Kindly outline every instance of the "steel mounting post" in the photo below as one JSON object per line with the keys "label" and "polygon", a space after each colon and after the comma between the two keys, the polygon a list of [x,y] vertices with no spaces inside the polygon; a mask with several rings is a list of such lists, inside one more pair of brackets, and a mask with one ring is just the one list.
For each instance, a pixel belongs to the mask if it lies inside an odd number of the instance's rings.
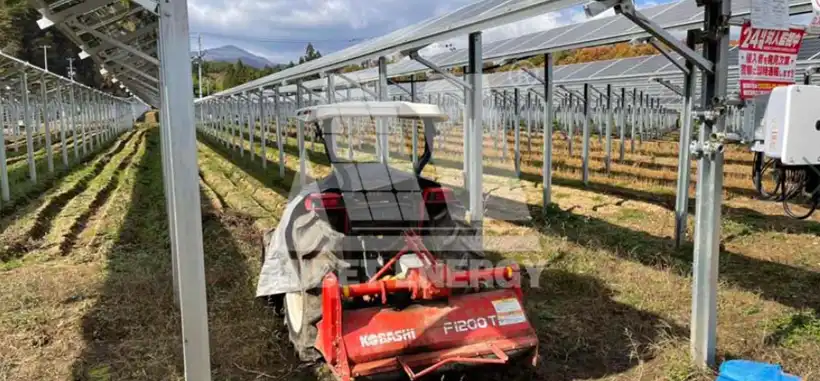
{"label": "steel mounting post", "polygon": [[583,93],[583,134],[582,157],[582,165],[583,169],[582,180],[585,186],[589,184],[589,164],[590,142],[589,110],[589,84],[585,83]]}
{"label": "steel mounting post", "polygon": [[285,168],[284,141],[287,137],[283,137],[280,115],[280,98],[279,87],[273,87],[274,95],[274,118],[278,155],[279,175],[280,179],[285,179]]}
{"label": "steel mounting post", "polygon": [[[380,161],[386,164],[389,160],[389,153],[390,149],[389,144],[389,131],[386,117],[381,117],[377,119],[377,128],[378,150]],[[378,60],[378,70],[379,74],[378,91],[378,101],[387,101],[389,96],[387,78],[387,64],[385,56],[381,56]]]}
{"label": "steel mounting post", "polygon": [[606,173],[609,174],[610,172],[612,153],[612,124],[613,120],[612,105],[612,85],[607,83],[606,94],[606,122],[606,150],[605,165]]}
{"label": "steel mounting post", "polygon": [[[675,215],[675,231],[674,235],[676,247],[680,247],[685,237],[687,226],[689,203],[690,169],[691,163],[689,146],[691,141],[692,115],[693,100],[696,89],[696,79],[697,73],[692,63],[687,61],[685,64],[687,71],[684,71],[683,101],[681,113],[681,126],[679,140],[679,155]],[[691,30],[687,32],[687,38],[686,43],[690,48],[694,48],[696,40],[696,31]]]}
{"label": "steel mounting post", "polygon": [[[7,203],[10,199],[10,186],[8,176],[8,171],[6,159],[5,132],[5,121],[4,114],[6,106],[5,100],[0,97],[0,200]],[[9,123],[16,123],[10,116],[9,118]]]}
{"label": "steel mounting post", "polygon": [[715,71],[703,73],[701,92],[702,109],[707,111],[704,116],[699,133],[699,144],[704,150],[695,151],[698,161],[698,170],[694,242],[693,285],[691,333],[691,350],[694,363],[700,366],[715,366],[715,356],[717,320],[717,288],[720,247],[723,176],[723,152],[721,142],[713,140],[714,136],[724,132],[725,123],[724,104],[727,94],[729,44],[730,40],[730,30],[728,22],[731,16],[731,0],[711,0],[704,3],[704,27],[706,38],[703,42],[704,58],[714,63]]}
{"label": "steel mounting post", "polygon": [[259,88],[258,92],[259,96],[259,118],[260,122],[261,144],[261,154],[262,168],[266,170],[268,161],[267,154],[267,146],[268,124],[268,120],[266,116],[266,109],[264,93],[264,88]]}
{"label": "steel mounting post", "polygon": [[520,103],[520,90],[516,87],[513,92],[513,111],[514,135],[514,167],[517,179],[521,177],[521,155],[520,134],[521,126]]}
{"label": "steel mounting post", "polygon": [[544,55],[544,93],[545,97],[544,102],[543,157],[542,173],[543,183],[543,212],[545,215],[551,202],[552,168],[553,110],[553,88],[554,84],[553,71],[553,56],[550,52]]}
{"label": "steel mounting post", "polygon": [[[297,127],[297,142],[299,157],[299,182],[301,187],[305,186],[307,182],[306,171],[306,157],[304,135],[304,127],[305,125],[301,118],[298,118]],[[303,108],[303,88],[300,82],[297,82],[296,105],[297,110]]]}
{"label": "steel mounting post", "polygon": [[163,59],[160,68],[164,88],[162,100],[164,123],[160,126],[161,138],[165,141],[163,155],[164,178],[171,242],[171,253],[177,263],[174,280],[179,290],[184,371],[187,380],[209,381],[211,377],[210,357],[202,232],[202,223],[199,182],[197,168],[197,153],[193,99],[187,7],[187,0],[177,1],[164,0],[159,2],[160,36]]}
{"label": "steel mounting post", "polygon": [[22,71],[20,84],[21,88],[21,95],[23,102],[22,110],[24,117],[23,119],[25,124],[26,134],[26,138],[27,160],[29,168],[29,178],[32,183],[37,183],[37,175],[34,157],[33,136],[34,122],[32,116],[33,111],[30,106],[30,98],[28,88],[28,74]]}
{"label": "steel mounting post", "polygon": [[[483,70],[482,47],[482,35],[480,31],[469,35],[468,40],[468,80],[470,84],[470,95],[468,100],[471,104],[469,109],[471,112],[469,126],[472,130],[470,143],[469,172],[473,175],[470,176],[469,199],[470,223],[479,231],[479,240],[483,233],[484,202],[483,185],[483,93],[482,74]],[[483,246],[478,248],[483,250]]]}
{"label": "steel mounting post", "polygon": [[625,141],[626,119],[627,110],[626,97],[626,89],[621,87],[620,108],[619,116],[620,124],[620,137],[619,158],[619,162],[623,162],[625,155]]}

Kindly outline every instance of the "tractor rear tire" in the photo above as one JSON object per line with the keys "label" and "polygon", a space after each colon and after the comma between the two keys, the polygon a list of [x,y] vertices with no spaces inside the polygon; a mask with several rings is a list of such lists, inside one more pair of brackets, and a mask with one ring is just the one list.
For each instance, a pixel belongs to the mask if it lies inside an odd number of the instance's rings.
{"label": "tractor rear tire", "polygon": [[[306,362],[313,362],[321,358],[320,353],[315,349],[315,345],[318,332],[316,325],[322,317],[322,293],[321,288],[312,288],[285,294],[284,302],[285,322],[288,327],[289,337],[300,359]],[[326,254],[335,252],[335,245],[343,236],[332,228],[329,223],[316,213],[309,212],[294,219],[292,228],[289,233],[291,241],[301,254],[296,254],[299,265],[299,274],[302,284],[311,284],[310,276],[306,275],[305,271],[317,271],[315,261],[322,261],[321,257],[327,258]],[[312,261],[310,267],[305,261]]]}
{"label": "tractor rear tire", "polygon": [[321,356],[315,348],[315,344],[318,332],[316,325],[321,318],[322,314],[321,290],[309,290],[307,291],[295,292],[286,294],[284,299],[285,311],[285,322],[288,328],[289,338],[297,353],[300,359],[305,362],[313,362],[319,360]]}

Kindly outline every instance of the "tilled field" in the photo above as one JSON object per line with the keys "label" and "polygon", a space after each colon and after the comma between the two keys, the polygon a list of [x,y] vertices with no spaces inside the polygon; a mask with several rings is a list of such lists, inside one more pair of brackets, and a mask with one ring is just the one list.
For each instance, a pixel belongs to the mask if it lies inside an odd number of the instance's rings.
{"label": "tilled field", "polygon": [[[493,257],[511,257],[541,265],[536,285],[526,290],[526,309],[540,337],[541,364],[531,372],[522,367],[483,370],[447,375],[447,379],[572,380],[707,380],[711,375],[688,366],[689,324],[692,246],[674,249],[672,239],[676,143],[672,142],[645,142],[607,175],[601,170],[603,154],[593,138],[593,173],[588,188],[580,184],[580,142],[575,143],[575,156],[568,158],[566,146],[556,137],[555,204],[542,216],[539,154],[525,155],[522,178],[515,178],[510,159],[484,163],[488,221],[485,233],[493,237],[535,236],[541,248],[530,252],[504,251],[503,242],[493,249]],[[2,217],[0,231],[0,349],[0,375],[1,380],[170,380],[183,378],[178,316],[173,300],[170,253],[158,129],[144,127],[128,133],[41,193]],[[267,148],[268,168],[262,169],[257,136],[254,159],[244,156],[201,134],[199,158],[212,361],[214,380],[327,379],[327,371],[299,365],[289,348],[281,321],[254,298],[263,230],[276,226],[299,168],[294,139],[287,141],[285,179],[279,178],[276,149]],[[747,358],[780,363],[789,371],[810,380],[820,377],[820,244],[818,220],[797,222],[784,217],[779,205],[751,199],[750,155],[741,151],[727,153],[727,189],[736,173],[736,182],[725,193],[719,303],[718,352],[720,358]],[[450,136],[425,173],[458,190],[462,185],[459,136]],[[310,174],[316,178],[328,172],[327,158],[318,150],[308,150]],[[487,140],[485,156],[495,156],[492,140]]]}

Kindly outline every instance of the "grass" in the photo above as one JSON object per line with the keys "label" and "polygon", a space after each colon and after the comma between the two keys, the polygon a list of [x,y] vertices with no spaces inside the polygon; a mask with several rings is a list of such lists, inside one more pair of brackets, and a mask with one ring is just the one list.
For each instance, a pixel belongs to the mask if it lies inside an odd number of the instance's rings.
{"label": "grass", "polygon": [[[30,200],[0,222],[1,242],[23,242],[25,250],[0,259],[0,347],[14,349],[0,352],[0,379],[145,380],[182,380],[179,316],[173,299],[167,216],[165,210],[158,128],[143,128],[122,137],[118,143],[52,185],[38,200]],[[490,369],[467,375],[467,379],[552,380],[714,380],[714,374],[688,365],[692,244],[676,250],[669,236],[675,221],[669,203],[668,185],[597,175],[587,188],[578,182],[576,173],[557,171],[553,201],[543,216],[537,166],[525,166],[522,180],[510,183],[511,163],[492,162],[485,167],[490,223],[485,225],[487,235],[535,235],[541,242],[540,250],[529,252],[498,251],[492,255],[541,264],[537,285],[525,290],[526,308],[540,339],[541,363],[533,372],[524,367]],[[254,298],[262,232],[277,225],[299,167],[293,139],[285,146],[286,168],[284,179],[279,177],[277,150],[267,149],[268,167],[201,134],[199,151],[203,230],[213,375],[215,380],[328,379],[327,375],[299,365],[289,348],[282,322]],[[777,206],[738,195],[725,203],[720,264],[718,358],[745,358],[781,363],[786,370],[809,379],[820,376],[820,294],[820,242],[817,221],[795,222],[782,217]],[[453,156],[442,155],[425,171],[449,186],[461,187],[460,167]],[[675,153],[674,144],[644,142],[642,155]],[[311,173],[317,176],[329,170],[321,152],[309,151]],[[499,218],[508,209],[524,209],[527,219],[506,221]]]}
{"label": "grass", "polygon": [[[36,184],[30,180],[29,168],[24,145],[19,152],[15,153],[7,148],[7,154],[14,154],[7,157],[7,167],[10,190],[10,201],[0,204],[0,217],[9,214],[19,206],[24,205],[52,187],[66,176],[74,172],[96,154],[103,150],[107,143],[103,141],[103,145],[96,145],[93,150],[89,150],[84,156],[80,148],[80,156],[75,156],[73,150],[75,140],[71,137],[66,138],[65,149],[69,150],[68,159],[68,166],[63,166],[60,144],[58,140],[53,140],[53,156],[54,172],[49,172],[46,149],[36,147],[33,156],[37,178]],[[90,139],[94,139],[94,135],[90,133]],[[83,144],[81,139],[78,144]]]}

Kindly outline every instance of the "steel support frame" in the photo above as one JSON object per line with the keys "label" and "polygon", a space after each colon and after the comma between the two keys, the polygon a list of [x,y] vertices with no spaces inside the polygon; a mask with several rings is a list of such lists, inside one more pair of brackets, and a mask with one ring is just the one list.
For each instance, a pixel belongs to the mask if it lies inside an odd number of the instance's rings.
{"label": "steel support frame", "polygon": [[610,172],[612,157],[612,125],[613,121],[612,98],[612,85],[607,83],[606,94],[606,133],[606,144],[605,148],[606,152],[605,161],[605,169],[607,174],[611,173]]}
{"label": "steel support frame", "polygon": [[[411,154],[413,169],[418,165],[418,124],[414,121],[412,131],[412,150]],[[417,102],[417,84],[415,75],[410,75],[410,102]],[[464,127],[465,135],[469,129],[469,122]],[[351,147],[352,150],[352,144]]]}
{"label": "steel support frame", "polygon": [[161,65],[158,59],[147,54],[135,47],[122,42],[110,36],[84,25],[78,21],[76,22],[72,22],[72,26],[73,26],[84,32],[92,34],[93,36],[122,50],[130,53],[145,61],[157,66]]}
{"label": "steel support frame", "polygon": [[553,56],[550,52],[544,55],[544,79],[543,83],[544,89],[544,117],[543,150],[542,180],[543,182],[543,212],[545,216],[551,203],[552,191],[552,162],[553,100],[553,95],[554,77],[553,79],[554,65]]}
{"label": "steel support frame", "polygon": [[651,35],[660,40],[681,56],[698,67],[706,73],[714,73],[715,69],[713,62],[709,61],[692,49],[683,44],[669,32],[648,18],[636,9],[631,0],[627,0],[615,5],[615,12],[623,15]]}
{"label": "steel support frame", "polygon": [[51,126],[49,115],[48,94],[47,82],[45,77],[45,73],[43,73],[41,78],[40,87],[41,91],[44,128],[47,162],[47,168],[49,173],[52,173],[54,170],[53,149],[52,145]]}
{"label": "steel support frame", "polygon": [[[6,159],[5,132],[5,118],[4,118],[6,106],[4,99],[0,98],[0,200],[7,203],[10,199],[10,186],[8,176],[8,171]],[[12,121],[9,117],[9,124],[16,123],[16,121]]]}
{"label": "steel support frame", "polygon": [[202,237],[201,211],[193,101],[193,81],[191,75],[187,1],[174,1],[166,0],[159,3],[160,33],[162,59],[161,66],[163,123],[160,128],[163,151],[164,180],[171,242],[171,252],[176,264],[174,280],[179,291],[179,298],[185,379],[210,381],[211,374],[203,246]]}
{"label": "steel support frame", "polygon": [[470,87],[469,96],[466,101],[470,103],[469,110],[471,114],[469,118],[470,139],[469,162],[469,173],[473,175],[469,176],[469,206],[470,222],[479,231],[479,237],[483,236],[484,201],[483,186],[483,137],[484,133],[483,118],[483,79],[482,36],[481,32],[470,33],[468,40],[468,54],[467,77]]}
{"label": "steel support frame", "polygon": [[[679,139],[679,154],[678,171],[676,195],[675,218],[675,228],[674,237],[676,247],[680,247],[686,235],[689,203],[690,171],[691,164],[690,149],[692,122],[692,113],[693,101],[696,89],[696,82],[697,74],[691,62],[686,61],[686,68],[689,71],[684,72],[683,107],[681,114],[681,127]],[[692,30],[687,32],[687,46],[694,48],[696,40],[696,31]]]}
{"label": "steel support frame", "polygon": [[[468,83],[456,77],[444,69],[436,65],[432,62],[425,59],[420,55],[419,56],[418,51],[410,52],[410,57],[414,60],[418,62],[427,67],[433,71],[439,74],[444,78],[452,83],[458,87],[467,89],[472,90],[474,88],[471,83]],[[482,89],[477,89],[480,91]]]}
{"label": "steel support frame", "polygon": [[619,112],[620,128],[620,137],[619,162],[623,162],[625,157],[625,139],[627,107],[626,100],[626,89],[621,87],[620,108]]}
{"label": "steel support frame", "polygon": [[[381,162],[387,164],[389,160],[389,153],[390,151],[387,118],[381,117],[376,119],[377,131],[377,145],[378,155]],[[387,101],[389,98],[388,88],[387,65],[386,57],[382,56],[378,60],[378,73],[379,77],[378,86],[378,101]]]}
{"label": "steel support frame", "polygon": [[371,96],[374,99],[378,99],[378,94],[367,88],[360,83],[343,74],[343,73],[338,72],[336,73],[328,73],[328,76],[336,76],[342,79],[346,82],[355,87],[359,89],[366,94]]}
{"label": "steel support frame", "polygon": [[274,87],[273,107],[274,121],[275,125],[278,154],[279,175],[280,179],[285,179],[285,156],[283,151],[284,149],[284,139],[282,135],[282,129],[280,115],[280,95],[278,87]]}
{"label": "steel support frame", "polygon": [[[304,187],[307,183],[307,177],[306,170],[307,172],[304,133],[304,123],[301,118],[298,118],[297,125],[297,144],[299,155],[299,181],[300,187]],[[301,80],[296,82],[297,87],[296,102],[296,106],[297,110],[303,108],[303,86],[301,86]]]}
{"label": "steel support frame", "polygon": [[521,125],[520,102],[520,91],[517,86],[513,91],[513,100],[512,104],[513,108],[512,117],[514,125],[513,127],[514,141],[514,166],[516,177],[520,179],[521,175],[521,152],[520,135]]}
{"label": "steel support frame", "polygon": [[29,168],[29,178],[32,183],[37,183],[37,175],[34,157],[33,136],[34,122],[32,116],[33,109],[32,111],[30,104],[30,98],[28,88],[28,75],[24,70],[21,74],[21,79],[20,83],[21,89],[23,119],[25,124],[26,137],[27,160]]}
{"label": "steel support frame", "polygon": [[582,153],[582,181],[585,186],[589,184],[589,165],[590,143],[589,107],[589,84],[585,83],[583,93],[583,130]]}
{"label": "steel support frame", "polygon": [[715,366],[717,318],[717,287],[720,244],[723,174],[724,159],[721,142],[714,138],[724,132],[725,118],[724,109],[727,95],[728,63],[730,35],[729,20],[731,16],[731,0],[711,0],[704,3],[704,35],[703,46],[704,58],[714,63],[715,71],[703,73],[701,91],[703,121],[699,133],[698,170],[694,243],[693,281],[692,292],[691,352],[694,363],[700,366]]}
{"label": "steel support frame", "polygon": [[266,117],[266,109],[264,93],[264,88],[260,87],[258,91],[259,101],[259,119],[260,123],[261,143],[261,154],[262,168],[266,170],[268,161],[267,154],[267,144],[268,124],[268,120]]}
{"label": "steel support frame", "polygon": [[[667,80],[662,78],[654,78],[653,80],[658,83],[662,85],[679,96],[684,97],[685,95],[685,89],[683,89],[674,84]],[[688,77],[687,72],[689,71],[683,71],[685,78]]]}

